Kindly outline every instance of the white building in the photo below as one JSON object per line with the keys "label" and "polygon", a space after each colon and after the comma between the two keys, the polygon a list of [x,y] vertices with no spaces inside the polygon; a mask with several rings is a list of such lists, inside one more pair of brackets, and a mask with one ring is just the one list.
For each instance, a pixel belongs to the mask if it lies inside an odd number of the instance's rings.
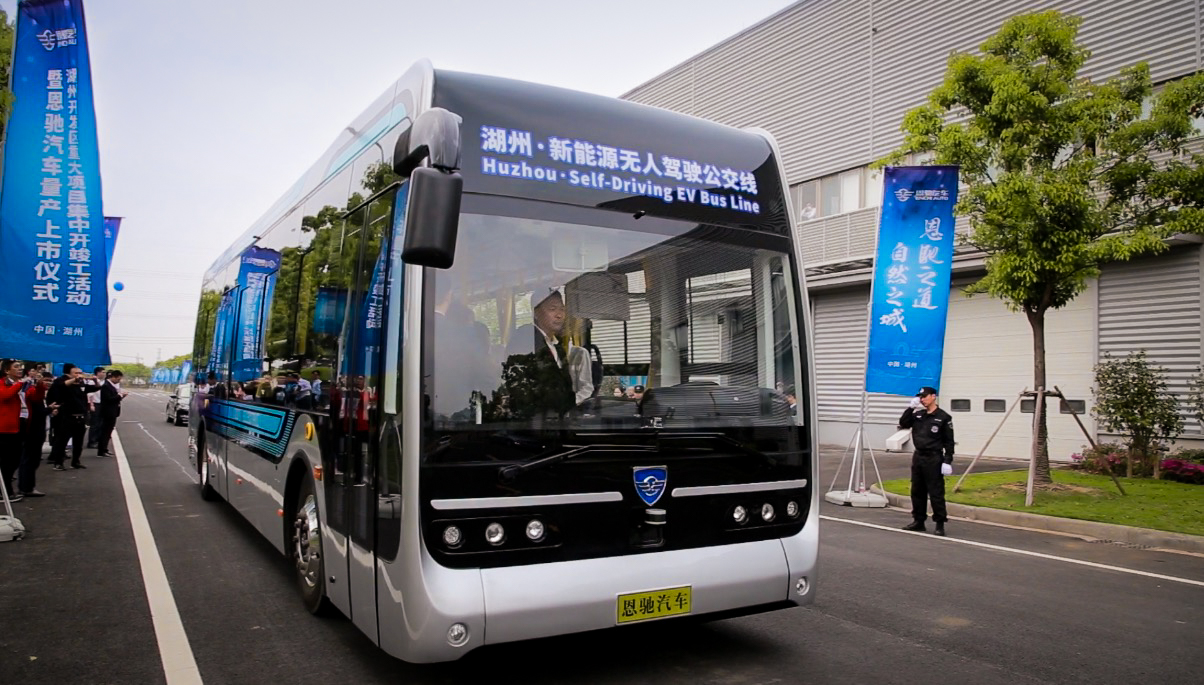
{"label": "white building", "polygon": [[[945,0],[802,0],[624,95],[629,99],[741,126],[759,126],[773,132],[781,147],[794,200],[812,297],[821,442],[848,444],[859,418],[866,340],[866,309],[882,186],[880,174],[867,167],[902,143],[900,125],[905,112],[924,103],[929,92],[942,81],[950,52],[975,50],[1008,16],[1052,8],[1083,18],[1079,38],[1093,53],[1081,74],[1101,80],[1138,61],[1148,61],[1155,85],[1204,70],[1204,9],[1201,0]],[[1108,267],[1070,306],[1047,314],[1047,380],[1072,398],[1080,411],[1092,406],[1093,367],[1106,352],[1122,355],[1144,347],[1152,361],[1169,369],[1172,389],[1182,392],[1201,364],[1201,261],[1199,240],[1194,236],[1174,241],[1170,253]],[[1032,335],[1026,319],[988,296],[963,297],[959,290],[982,273],[982,260],[963,248],[955,262],[941,386],[942,406],[953,414],[961,453],[977,453],[1023,389],[1032,389]],[[1028,456],[1033,411],[1027,402],[1012,414],[988,450],[989,456]],[[896,396],[870,395],[866,431],[875,446],[891,433],[906,400]],[[1071,416],[1060,416],[1055,405],[1048,421],[1051,459],[1066,460],[1086,442]],[[1181,439],[1204,438],[1200,424],[1184,410],[1187,428]],[[1093,434],[1097,426],[1089,414],[1082,419]]]}

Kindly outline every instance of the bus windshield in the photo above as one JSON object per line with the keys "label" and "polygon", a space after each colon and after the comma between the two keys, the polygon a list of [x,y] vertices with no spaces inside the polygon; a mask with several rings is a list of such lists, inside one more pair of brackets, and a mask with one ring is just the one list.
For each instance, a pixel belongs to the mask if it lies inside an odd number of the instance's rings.
{"label": "bus windshield", "polygon": [[430,398],[425,422],[438,438],[426,447],[429,460],[451,452],[445,459],[490,458],[436,446],[485,439],[519,445],[534,437],[537,451],[548,449],[550,435],[663,431],[697,432],[761,426],[797,426],[794,394],[801,367],[794,270],[788,237],[715,225],[495,198],[490,213],[467,213],[461,216],[455,263],[446,271],[429,270],[426,303],[424,393]]}

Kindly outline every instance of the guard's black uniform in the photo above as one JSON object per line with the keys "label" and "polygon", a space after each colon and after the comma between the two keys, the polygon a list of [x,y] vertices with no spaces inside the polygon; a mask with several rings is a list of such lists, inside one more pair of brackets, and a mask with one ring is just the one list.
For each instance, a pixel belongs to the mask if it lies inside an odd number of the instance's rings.
{"label": "guard's black uniform", "polygon": [[952,463],[954,452],[954,436],[951,415],[939,408],[930,413],[922,406],[914,409],[910,408],[904,411],[899,421],[899,428],[911,429],[914,452],[911,469],[911,486],[912,514],[915,521],[921,523],[927,519],[927,499],[931,499],[934,521],[942,525],[947,519],[944,491],[945,485],[940,468],[942,463]]}

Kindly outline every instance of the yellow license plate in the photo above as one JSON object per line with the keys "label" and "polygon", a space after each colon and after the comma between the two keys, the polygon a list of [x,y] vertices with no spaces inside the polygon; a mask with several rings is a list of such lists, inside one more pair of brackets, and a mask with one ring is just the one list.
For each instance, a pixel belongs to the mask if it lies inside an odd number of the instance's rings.
{"label": "yellow license plate", "polygon": [[691,613],[691,585],[679,587],[619,595],[617,599],[617,623],[621,624],[687,614]]}

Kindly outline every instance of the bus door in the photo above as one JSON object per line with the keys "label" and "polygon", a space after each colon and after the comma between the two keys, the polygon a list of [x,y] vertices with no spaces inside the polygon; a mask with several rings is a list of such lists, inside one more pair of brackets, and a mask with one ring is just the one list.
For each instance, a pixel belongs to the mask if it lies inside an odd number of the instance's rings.
{"label": "bus door", "polygon": [[391,197],[390,193],[358,209],[346,218],[343,251],[357,249],[359,267],[349,293],[338,382],[336,470],[333,486],[340,491],[339,531],[347,536],[347,563],[346,582],[350,597],[350,618],[362,630],[378,642],[376,605],[375,542],[376,505],[375,468],[381,422],[378,399],[382,380],[381,368],[388,250],[388,228],[391,218]]}

